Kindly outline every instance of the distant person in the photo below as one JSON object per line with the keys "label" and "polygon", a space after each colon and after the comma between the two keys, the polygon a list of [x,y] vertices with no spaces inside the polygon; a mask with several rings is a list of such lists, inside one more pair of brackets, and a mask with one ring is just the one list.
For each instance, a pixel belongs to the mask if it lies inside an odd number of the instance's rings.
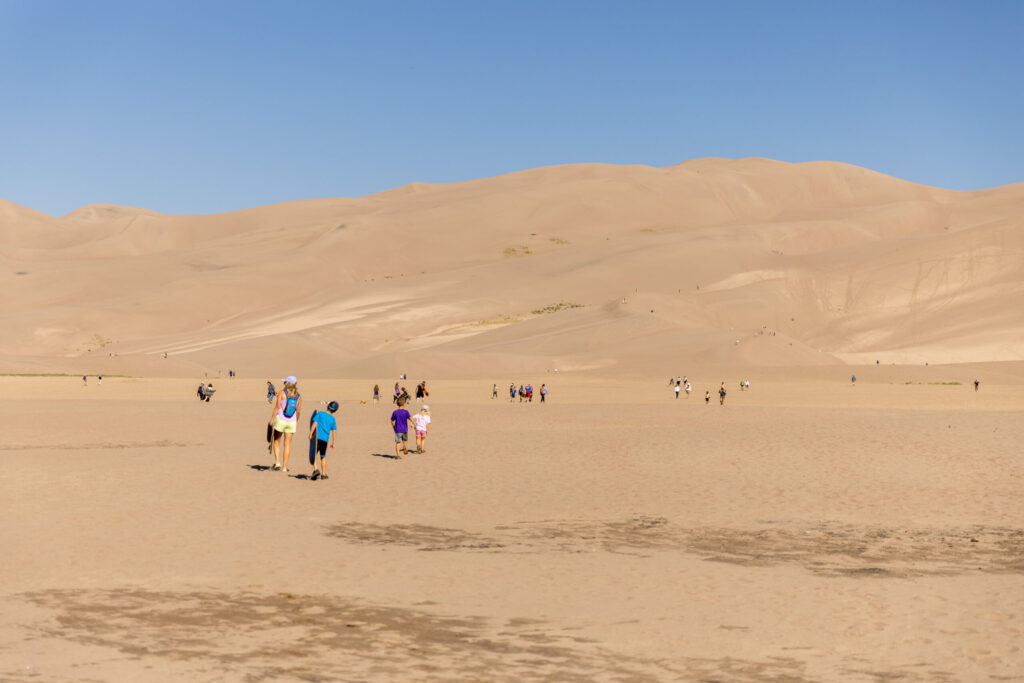
{"label": "distant person", "polygon": [[82,378],[83,382],[83,386],[87,386],[87,375],[83,375]]}
{"label": "distant person", "polygon": [[720,401],[720,405],[724,405],[724,401],[727,395],[727,391],[723,382],[720,387],[719,392]]}
{"label": "distant person", "polygon": [[209,403],[216,390],[210,382],[203,390],[203,394],[200,400],[204,400]]}
{"label": "distant person", "polygon": [[98,375],[98,376],[97,380],[100,385],[102,384],[102,375]]}
{"label": "distant person", "polygon": [[417,384],[415,392],[415,397],[419,403],[422,403],[424,396],[425,391],[424,387],[423,382]]}
{"label": "distant person", "polygon": [[679,384],[674,385],[674,391],[675,397],[677,400],[680,394],[680,389],[681,389]]}
{"label": "distant person", "polygon": [[687,382],[685,385],[684,389],[686,396],[687,400],[692,390],[692,388],[691,384]]}
{"label": "distant person", "polygon": [[856,377],[857,376],[853,375],[851,377],[851,386],[855,386],[856,381]]}
{"label": "distant person", "polygon": [[[328,476],[326,472],[326,459],[328,446],[332,451],[335,447],[337,424],[334,414],[338,409],[339,405],[337,401],[330,401],[327,406],[327,412],[321,411],[316,412],[310,429],[309,440],[316,440],[314,455],[313,471],[311,476],[312,480],[322,479],[326,480]],[[317,456],[319,460],[319,468],[317,468]]]}
{"label": "distant person", "polygon": [[744,383],[744,389],[749,392],[750,386],[749,380],[745,380]]}
{"label": "distant person", "polygon": [[399,382],[396,382],[394,387],[393,404],[397,404],[400,396],[402,392]]}
{"label": "distant person", "polygon": [[498,387],[496,383],[494,383],[492,389],[492,397],[490,398],[494,399],[498,397]]}
{"label": "distant person", "polygon": [[510,402],[514,402],[516,394],[516,389],[514,383],[510,385],[509,390]]}
{"label": "distant person", "polygon": [[975,392],[978,392],[980,383],[980,380],[976,379],[974,381],[974,388]]}
{"label": "distant person", "polygon": [[705,399],[706,405],[709,405],[710,399],[711,397],[710,390],[706,390],[705,395]]}
{"label": "distant person", "polygon": [[419,413],[412,417],[415,427],[417,453],[421,454],[425,452],[425,441],[429,432],[431,421],[430,413],[428,405],[423,405]]}
{"label": "distant person", "polygon": [[408,454],[408,449],[407,445],[409,424],[412,420],[410,413],[404,407],[405,403],[405,399],[397,399],[397,407],[391,415],[390,421],[394,432],[395,444],[395,454],[397,459],[399,456],[399,448],[403,454]]}
{"label": "distant person", "polygon": [[273,402],[277,392],[275,387],[271,381],[267,381],[267,399],[268,403]]}
{"label": "distant person", "polygon": [[540,402],[545,404],[548,391],[546,384],[542,383],[540,390]]}
{"label": "distant person", "polygon": [[302,406],[302,399],[297,386],[297,379],[293,376],[288,376],[284,381],[284,387],[276,396],[273,402],[271,416],[268,424],[273,426],[273,445],[272,449],[275,460],[272,470],[288,472],[287,466],[290,458],[291,445],[293,437],[297,430],[297,425]]}
{"label": "distant person", "polygon": [[380,401],[380,389],[378,384],[375,384],[373,388],[373,404],[378,405]]}
{"label": "distant person", "polygon": [[200,383],[200,384],[197,390],[197,395],[199,400],[202,401],[205,399],[205,381]]}

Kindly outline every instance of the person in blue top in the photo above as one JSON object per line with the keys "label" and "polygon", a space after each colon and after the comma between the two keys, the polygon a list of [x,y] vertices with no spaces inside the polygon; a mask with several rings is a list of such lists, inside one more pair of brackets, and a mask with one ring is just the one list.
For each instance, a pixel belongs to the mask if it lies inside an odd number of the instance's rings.
{"label": "person in blue top", "polygon": [[316,454],[319,458],[319,470],[315,464],[311,479],[313,480],[322,479],[326,480],[328,476],[326,472],[326,458],[328,446],[334,450],[337,428],[337,424],[334,414],[340,405],[335,401],[331,401],[327,407],[327,412],[317,411],[313,419],[309,436],[310,441],[316,440]]}
{"label": "person in blue top", "polygon": [[404,408],[405,400],[400,398],[398,401],[398,407],[391,415],[390,421],[394,431],[395,441],[395,457],[400,459],[399,450],[401,448],[402,454],[408,454],[408,449],[407,447],[409,424],[412,420],[411,414]]}

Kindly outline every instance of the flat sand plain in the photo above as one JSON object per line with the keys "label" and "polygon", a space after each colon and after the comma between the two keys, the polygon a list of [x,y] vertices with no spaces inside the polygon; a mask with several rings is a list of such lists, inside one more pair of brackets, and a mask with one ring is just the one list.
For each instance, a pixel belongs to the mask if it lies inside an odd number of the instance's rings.
{"label": "flat sand plain", "polygon": [[[430,381],[433,428],[426,453],[394,460],[387,405],[363,405],[373,381],[300,380],[307,415],[323,400],[340,399],[338,448],[329,456],[330,480],[314,483],[300,443],[287,474],[267,471],[265,380],[214,379],[219,391],[209,405],[195,400],[192,379],[89,378],[1,377],[8,420],[0,475],[0,680],[303,681],[511,680],[924,681],[1024,680],[1024,419],[1024,383],[1012,378],[971,386],[901,382],[897,370],[861,371],[855,388],[845,368],[753,376],[749,393],[721,371],[694,372],[694,396],[674,400],[666,380],[644,382],[548,375],[530,380],[552,387],[548,405],[509,403],[502,379]],[[726,405],[702,399],[728,379]]]}

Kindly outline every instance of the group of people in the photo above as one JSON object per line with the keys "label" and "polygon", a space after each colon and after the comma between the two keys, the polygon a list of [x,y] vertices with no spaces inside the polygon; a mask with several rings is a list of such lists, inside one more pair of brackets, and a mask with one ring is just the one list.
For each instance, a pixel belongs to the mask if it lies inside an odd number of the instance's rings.
{"label": "group of people", "polygon": [[[288,472],[288,467],[294,435],[298,432],[299,419],[302,412],[302,397],[298,389],[298,379],[291,375],[282,380],[282,388],[279,392],[271,382],[267,381],[267,399],[271,406],[271,411],[267,426],[268,449],[275,459],[270,470]],[[339,408],[339,402],[332,400],[326,404],[326,410],[316,410],[311,418],[308,440],[312,443],[313,464],[312,480],[328,479],[326,462],[328,450],[333,450],[336,444],[337,422],[335,415]],[[397,407],[391,415],[390,421],[395,441],[395,458],[400,457],[399,453],[408,454],[408,435],[411,427],[415,434],[416,453],[424,453],[431,422],[429,406],[424,404],[415,416],[404,408],[409,397],[398,394],[395,400]],[[417,395],[427,396],[425,381],[421,382],[417,389]],[[374,386],[375,399],[379,400],[379,386]]]}
{"label": "group of people", "polygon": [[[692,386],[687,376],[685,376],[674,376],[669,378],[669,386],[673,388],[675,397],[677,400],[681,392],[685,393],[687,400],[692,390]],[[727,392],[724,381],[722,381],[718,391],[720,405],[724,405]],[[743,391],[749,390],[750,385],[748,380],[740,380],[740,390]],[[710,390],[705,390],[705,403],[709,405],[711,398],[711,394]]]}
{"label": "group of people", "polygon": [[197,396],[200,401],[210,402],[210,400],[216,391],[213,386],[212,382],[208,384],[204,382],[201,382],[197,390]]}
{"label": "group of people", "polygon": [[688,377],[684,376],[677,376],[675,377],[670,377],[669,384],[670,387],[674,385],[674,390],[675,398],[678,399],[681,392],[685,392],[687,400],[692,390],[692,386],[688,380]]}
{"label": "group of people", "polygon": [[[268,444],[275,461],[270,470],[289,472],[288,465],[291,453],[292,440],[298,429],[298,423],[302,408],[302,398],[298,388],[298,379],[291,375],[282,380],[282,390],[276,391],[272,383],[268,381],[268,402],[273,405],[267,427]],[[334,415],[339,408],[338,402],[333,400],[326,404],[326,411],[315,410],[310,421],[309,440],[313,446],[313,464],[312,480],[328,479],[326,461],[328,448],[334,449],[336,444],[337,421]]]}
{"label": "group of people", "polygon": [[[398,382],[395,382],[392,401],[393,405],[398,405],[400,401],[403,403],[408,403],[410,399],[410,395],[407,389]],[[425,381],[422,381],[416,385],[415,393],[415,397],[418,402],[422,403],[430,395],[427,390]],[[375,384],[373,388],[373,395],[372,399],[374,404],[379,404],[380,400],[380,386]],[[404,378],[404,375],[399,376]]]}
{"label": "group of people", "polygon": [[[514,403],[517,397],[519,402],[532,402],[533,399],[534,389],[532,385],[528,383],[524,385],[520,384],[517,388],[513,382],[509,388],[509,401]],[[540,402],[545,404],[548,391],[546,384],[542,384],[538,392],[540,397]],[[497,384],[493,384],[492,389],[492,399],[497,398],[499,392]]]}

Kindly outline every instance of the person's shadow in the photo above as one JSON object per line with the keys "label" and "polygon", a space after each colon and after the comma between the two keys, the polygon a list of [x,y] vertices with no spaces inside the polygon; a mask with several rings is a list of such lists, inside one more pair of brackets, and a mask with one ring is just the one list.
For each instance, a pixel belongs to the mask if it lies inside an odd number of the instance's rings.
{"label": "person's shadow", "polygon": [[266,471],[271,470],[271,466],[261,465],[247,465],[252,469],[258,471]]}
{"label": "person's shadow", "polygon": [[400,460],[402,457],[391,454],[377,453],[372,453],[372,456],[382,458],[394,460]]}

